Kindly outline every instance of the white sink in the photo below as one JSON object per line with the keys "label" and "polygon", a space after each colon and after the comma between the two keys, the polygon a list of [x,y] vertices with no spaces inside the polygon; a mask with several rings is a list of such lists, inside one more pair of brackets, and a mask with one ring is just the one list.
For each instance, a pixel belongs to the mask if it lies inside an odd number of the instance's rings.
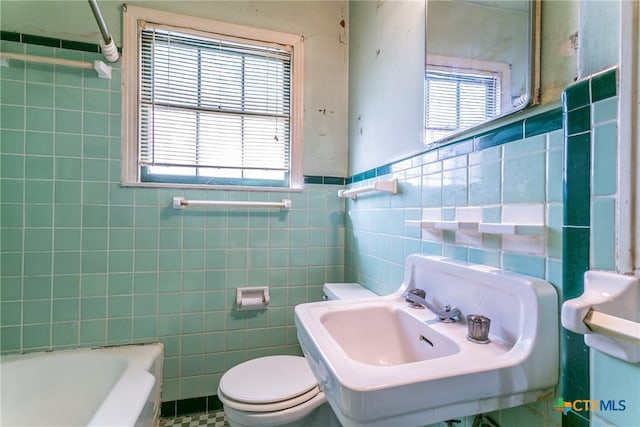
{"label": "white sink", "polygon": [[[558,314],[557,295],[553,286],[543,280],[502,271],[491,267],[466,264],[440,257],[412,255],[407,258],[404,282],[397,292],[389,296],[368,299],[318,302],[299,305],[295,309],[298,338],[309,363],[332,408],[344,426],[418,426],[462,416],[505,408],[552,397],[558,378]],[[463,319],[455,323],[439,323],[431,310],[410,308],[402,296],[402,292],[416,288],[425,289],[428,300],[437,306],[454,305],[461,310]],[[466,314],[481,314],[491,318],[490,344],[478,344],[467,340]]]}
{"label": "white sink", "polygon": [[375,302],[357,307],[348,306],[341,309],[336,309],[320,314],[320,321],[336,343],[352,360],[370,365],[381,366],[401,365],[450,355],[459,351],[459,347],[455,342],[436,331],[418,318],[413,316],[401,307]]}

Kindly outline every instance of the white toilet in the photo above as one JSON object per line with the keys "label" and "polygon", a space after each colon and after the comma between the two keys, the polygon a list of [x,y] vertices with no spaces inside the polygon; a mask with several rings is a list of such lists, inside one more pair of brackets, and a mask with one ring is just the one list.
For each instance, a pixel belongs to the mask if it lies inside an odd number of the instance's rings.
{"label": "white toilet", "polygon": [[[278,355],[257,358],[240,364],[227,371],[221,378],[218,390],[218,398],[222,401],[227,421],[231,427],[258,427],[262,426],[285,427],[336,427],[340,426],[304,357],[299,356]],[[374,297],[378,295],[358,284],[350,283],[333,283],[324,285],[323,290],[327,299],[345,299]]]}

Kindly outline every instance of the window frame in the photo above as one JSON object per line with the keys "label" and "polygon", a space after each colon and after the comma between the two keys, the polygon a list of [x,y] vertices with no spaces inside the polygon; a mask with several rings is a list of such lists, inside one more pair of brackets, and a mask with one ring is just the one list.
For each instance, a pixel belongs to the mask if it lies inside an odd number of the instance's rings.
{"label": "window frame", "polygon": [[[191,188],[259,191],[279,191],[302,190],[304,184],[302,147],[303,129],[303,36],[251,27],[208,19],[155,10],[129,5],[124,5],[123,10],[122,92],[121,131],[122,136],[121,153],[121,186],[173,188]],[[195,34],[205,34],[211,37],[231,38],[250,43],[286,45],[291,48],[291,52],[290,148],[289,185],[276,187],[257,185],[224,185],[181,182],[177,179],[175,183],[159,182],[142,182],[139,164],[140,129],[139,84],[139,75],[140,53],[139,21],[151,22],[163,26],[168,26]]]}
{"label": "window frame", "polygon": [[[427,74],[430,70],[453,74],[485,74],[488,76],[500,75],[501,94],[499,103],[501,111],[504,111],[510,107],[512,102],[511,97],[511,69],[510,65],[506,63],[476,60],[467,58],[443,56],[444,55],[428,54],[426,58],[424,82],[425,98],[424,137],[426,145],[442,140],[442,137],[431,140],[428,139],[429,128],[426,127],[427,121],[426,96]],[[449,131],[448,134],[455,133],[469,129],[469,127]],[[502,114],[499,114],[489,119],[498,117]],[[459,108],[455,113],[460,114]]]}

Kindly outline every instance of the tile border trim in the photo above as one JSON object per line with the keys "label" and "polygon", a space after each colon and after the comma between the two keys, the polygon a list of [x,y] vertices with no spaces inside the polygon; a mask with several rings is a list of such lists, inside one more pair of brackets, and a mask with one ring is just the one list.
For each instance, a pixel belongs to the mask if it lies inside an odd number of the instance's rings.
{"label": "tile border trim", "polygon": [[429,148],[421,153],[350,176],[346,180],[346,185],[385,175],[393,172],[423,165],[429,163],[479,151],[507,143],[562,129],[563,125],[563,114],[562,107],[557,107],[528,117],[515,120],[502,126],[454,141],[437,147]]}

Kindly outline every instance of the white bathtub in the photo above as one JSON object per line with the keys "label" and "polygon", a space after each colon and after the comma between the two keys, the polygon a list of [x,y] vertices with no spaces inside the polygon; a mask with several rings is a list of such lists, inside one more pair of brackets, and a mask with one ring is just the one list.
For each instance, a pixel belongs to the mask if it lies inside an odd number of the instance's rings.
{"label": "white bathtub", "polygon": [[4,356],[0,358],[0,426],[150,426],[157,425],[159,418],[163,347],[159,342],[154,344],[134,345]]}

